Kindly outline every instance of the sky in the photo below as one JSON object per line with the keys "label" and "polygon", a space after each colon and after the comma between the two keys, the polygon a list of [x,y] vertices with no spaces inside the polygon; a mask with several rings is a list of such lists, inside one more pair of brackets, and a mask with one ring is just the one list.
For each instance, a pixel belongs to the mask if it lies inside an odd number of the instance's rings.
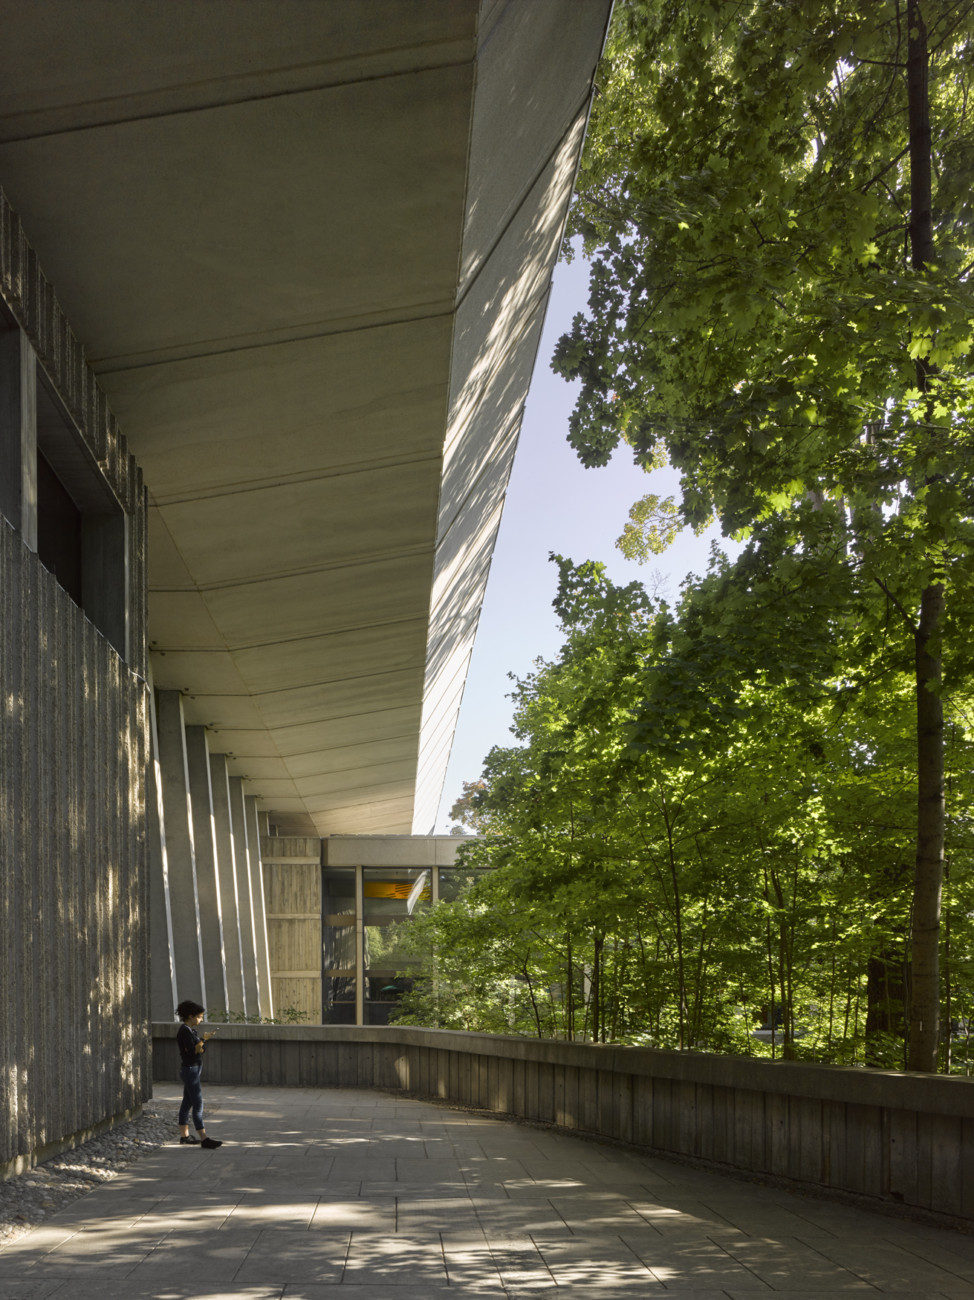
{"label": "sky", "polygon": [[668,469],[647,474],[634,465],[629,449],[620,450],[605,469],[585,469],[567,443],[567,427],[576,389],[551,371],[550,361],[557,339],[569,328],[575,312],[586,310],[589,266],[580,258],[556,268],[549,307],[495,550],[436,825],[438,834],[450,830],[449,810],[466,782],[478,779],[484,758],[493,746],[516,743],[509,731],[513,709],[509,674],[526,675],[537,657],[554,658],[563,641],[552,606],[558,570],[547,558],[551,551],[576,561],[595,560],[605,563],[609,578],[620,585],[636,580],[652,585],[654,570],[664,575],[663,593],[673,602],[687,573],[705,573],[713,533],[698,537],[684,531],[667,551],[643,566],[626,560],[614,546],[634,501],[652,491],[665,496],[677,489],[677,475]]}

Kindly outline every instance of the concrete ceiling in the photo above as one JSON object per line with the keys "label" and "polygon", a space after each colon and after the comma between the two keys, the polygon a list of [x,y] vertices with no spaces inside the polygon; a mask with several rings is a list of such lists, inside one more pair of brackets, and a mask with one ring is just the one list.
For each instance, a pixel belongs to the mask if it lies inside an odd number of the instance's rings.
{"label": "concrete ceiling", "polygon": [[150,635],[155,685],[185,691],[187,719],[204,725],[264,808],[295,833],[429,832],[437,807],[602,40],[610,0],[169,0],[161,5],[110,0],[0,0],[0,182],[20,216],[142,468],[150,491]]}

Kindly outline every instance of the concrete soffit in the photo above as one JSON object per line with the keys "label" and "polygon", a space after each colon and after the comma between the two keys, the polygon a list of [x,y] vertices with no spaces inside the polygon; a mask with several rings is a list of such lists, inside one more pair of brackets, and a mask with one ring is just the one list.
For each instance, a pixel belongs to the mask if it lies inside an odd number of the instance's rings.
{"label": "concrete soffit", "polygon": [[227,755],[227,772],[292,834],[428,832],[433,825],[578,156],[610,0],[351,0],[340,5],[310,5],[301,0],[171,0],[162,9],[121,0],[0,0],[0,180],[83,346],[149,486],[149,635],[156,686],[183,692],[186,723],[208,728],[211,752]]}
{"label": "concrete soffit", "polygon": [[541,335],[553,267],[559,249],[584,136],[595,69],[604,41],[610,5],[550,6],[529,12],[530,6],[496,6],[482,27],[478,55],[477,98],[472,128],[458,307],[455,319],[448,421],[445,443],[413,825],[414,835],[433,831],[527,393]]}

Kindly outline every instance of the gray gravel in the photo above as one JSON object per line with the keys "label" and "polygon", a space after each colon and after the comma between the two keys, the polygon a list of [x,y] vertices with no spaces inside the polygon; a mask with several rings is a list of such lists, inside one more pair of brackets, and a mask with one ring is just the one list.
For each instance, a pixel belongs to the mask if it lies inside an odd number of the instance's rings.
{"label": "gray gravel", "polygon": [[112,1178],[128,1164],[178,1136],[173,1108],[149,1102],[136,1119],[120,1125],[79,1146],[54,1157],[22,1175],[0,1182],[0,1249],[44,1220],[55,1211]]}

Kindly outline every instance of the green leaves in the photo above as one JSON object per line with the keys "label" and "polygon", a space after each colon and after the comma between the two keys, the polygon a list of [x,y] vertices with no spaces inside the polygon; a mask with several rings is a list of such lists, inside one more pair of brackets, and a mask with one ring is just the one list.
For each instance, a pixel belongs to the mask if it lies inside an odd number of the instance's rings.
{"label": "green leaves", "polygon": [[[750,1036],[762,1007],[788,1007],[788,1054],[847,1062],[863,1061],[866,975],[873,954],[901,942],[911,900],[902,880],[902,844],[915,826],[916,791],[910,737],[914,708],[910,675],[888,658],[888,618],[880,591],[869,605],[862,572],[845,554],[840,510],[805,506],[811,517],[800,531],[777,517],[758,526],[754,541],[733,564],[717,552],[705,579],[687,588],[677,611],[655,607],[636,586],[614,587],[601,565],[556,558],[565,643],[558,657],[515,684],[517,746],[492,750],[480,781],[467,784],[463,801],[485,839],[464,849],[464,866],[483,869],[466,892],[417,923],[430,978],[414,990],[406,1012],[415,1023],[763,1054],[772,1050]],[[971,793],[972,745],[959,728],[951,740],[950,773],[958,789]],[[958,874],[971,860],[971,827],[952,829],[951,849]],[[970,944],[972,909],[953,920],[955,944]],[[870,616],[851,622],[845,613],[856,602]]]}
{"label": "green leaves", "polygon": [[848,1062],[896,1063],[897,1031],[875,973],[904,969],[917,832],[916,665],[924,591],[944,588],[942,623],[921,630],[924,649],[942,657],[946,734],[949,944],[943,989],[955,1014],[974,1015],[974,840],[971,739],[974,601],[974,382],[971,375],[974,17],[938,0],[923,3],[930,34],[934,255],[914,266],[904,36],[894,0],[864,6],[847,0],[618,0],[570,224],[591,259],[591,301],[556,348],[554,369],[581,384],[568,435],[584,464],[604,464],[623,440],[648,471],[667,459],[681,471],[681,499],[644,495],[619,540],[629,557],[648,560],[682,528],[719,520],[748,544],[733,564],[718,553],[674,609],[652,602],[637,584],[616,588],[600,565],[556,557],[563,651],[514,685],[516,745],[493,750],[457,810],[486,836],[470,856],[493,872],[422,922],[436,974],[413,1008],[443,1024],[756,1053],[776,1050],[750,1036],[757,1019],[779,1016],[788,1055]]}
{"label": "green leaves", "polygon": [[[603,464],[621,438],[656,457],[661,443],[684,476],[683,522],[695,522],[715,511],[731,531],[786,505],[782,482],[842,495],[858,491],[861,468],[873,480],[876,469],[856,455],[865,423],[897,424],[894,411],[915,383],[913,361],[924,359],[947,371],[955,397],[938,418],[969,417],[971,293],[956,274],[974,261],[967,176],[974,153],[974,129],[965,108],[974,76],[972,21],[928,3],[930,29],[944,29],[932,67],[937,261],[916,272],[906,242],[910,196],[901,33],[892,0],[864,8],[823,0],[796,8],[766,1],[618,4],[572,217],[593,255],[590,312],[575,322],[556,352],[555,369],[582,384],[569,438],[586,464]],[[887,488],[904,476],[893,454],[887,459]]]}

